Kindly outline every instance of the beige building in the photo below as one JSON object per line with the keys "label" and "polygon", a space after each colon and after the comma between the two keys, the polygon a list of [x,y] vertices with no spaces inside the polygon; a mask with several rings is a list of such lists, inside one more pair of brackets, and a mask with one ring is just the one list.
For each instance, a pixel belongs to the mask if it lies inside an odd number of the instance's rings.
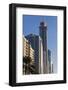
{"label": "beige building", "polygon": [[32,60],[32,64],[34,61],[34,51],[31,46],[30,44],[30,56]]}
{"label": "beige building", "polygon": [[24,36],[23,39],[23,57],[27,56],[31,57],[32,61],[33,64],[34,61],[34,51],[29,43],[29,42]]}
{"label": "beige building", "polygon": [[30,46],[28,41],[24,36],[23,41],[23,54],[24,58],[25,56],[29,56],[30,54]]}

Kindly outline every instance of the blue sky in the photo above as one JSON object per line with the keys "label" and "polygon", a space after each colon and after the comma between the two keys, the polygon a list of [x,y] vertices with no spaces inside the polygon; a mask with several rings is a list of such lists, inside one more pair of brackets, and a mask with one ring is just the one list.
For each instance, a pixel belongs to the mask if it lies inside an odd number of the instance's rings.
{"label": "blue sky", "polygon": [[47,34],[48,38],[48,49],[52,50],[51,51],[52,58],[51,58],[53,62],[54,68],[54,72],[57,72],[57,16],[36,16],[28,15],[24,15],[23,18],[25,20],[22,20],[24,23],[23,27],[24,26],[23,28],[24,32],[23,30],[24,35],[29,35],[27,34],[33,33],[37,35],[39,35],[39,26],[41,21],[45,21],[43,22],[47,23],[47,28],[48,36]]}

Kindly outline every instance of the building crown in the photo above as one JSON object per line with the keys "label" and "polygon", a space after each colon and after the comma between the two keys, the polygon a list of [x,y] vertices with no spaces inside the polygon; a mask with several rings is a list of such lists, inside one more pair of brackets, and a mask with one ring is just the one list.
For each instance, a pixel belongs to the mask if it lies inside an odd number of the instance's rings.
{"label": "building crown", "polygon": [[41,23],[40,21],[40,26],[45,26],[46,28],[47,24],[46,23],[42,21]]}

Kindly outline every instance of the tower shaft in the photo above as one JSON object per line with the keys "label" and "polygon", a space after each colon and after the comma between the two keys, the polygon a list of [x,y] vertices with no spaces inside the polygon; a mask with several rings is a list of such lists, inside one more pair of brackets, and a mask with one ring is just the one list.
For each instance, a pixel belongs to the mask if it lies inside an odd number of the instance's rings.
{"label": "tower shaft", "polygon": [[39,33],[39,34],[42,40],[43,52],[43,71],[44,73],[48,73],[48,55],[47,42],[47,25],[44,24],[44,22],[41,22],[40,25],[39,30],[40,28]]}

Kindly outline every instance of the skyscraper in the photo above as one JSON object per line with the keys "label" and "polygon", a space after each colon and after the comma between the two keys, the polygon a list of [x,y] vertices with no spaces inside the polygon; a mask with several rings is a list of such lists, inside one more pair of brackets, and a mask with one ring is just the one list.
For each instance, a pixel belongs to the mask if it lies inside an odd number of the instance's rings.
{"label": "skyscraper", "polygon": [[42,40],[39,36],[39,73],[44,74],[43,67],[43,49]]}
{"label": "skyscraper", "polygon": [[34,60],[35,58],[34,62],[35,60],[36,73],[38,74],[43,73],[43,57],[42,56],[43,52],[42,47],[41,39],[38,35],[32,34],[28,34],[30,35],[25,36],[28,40],[34,50]]}
{"label": "skyscraper", "polygon": [[51,52],[48,48],[48,60],[49,66],[48,64],[49,68],[49,73],[51,73]]}
{"label": "skyscraper", "polygon": [[41,21],[39,28],[39,34],[42,40],[43,50],[43,69],[44,73],[48,73],[49,72],[48,69],[48,56],[47,43],[47,27],[46,23],[42,22]]}

